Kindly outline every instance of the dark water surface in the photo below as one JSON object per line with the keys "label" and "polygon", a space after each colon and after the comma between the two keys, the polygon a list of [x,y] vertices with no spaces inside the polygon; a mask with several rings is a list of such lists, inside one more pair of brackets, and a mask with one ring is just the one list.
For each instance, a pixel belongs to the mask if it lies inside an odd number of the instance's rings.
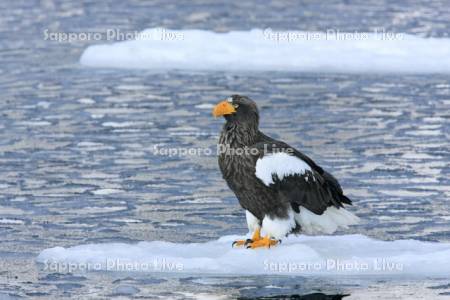
{"label": "dark water surface", "polygon": [[221,5],[206,1],[179,3],[172,1],[141,2],[137,1],[48,1],[2,1],[0,5],[0,296],[56,298],[73,296],[81,298],[123,296],[141,298],[198,298],[225,295],[244,298],[313,294],[352,294],[348,299],[430,298],[438,296],[443,300],[450,295],[449,280],[444,278],[408,279],[305,278],[291,277],[179,277],[169,274],[158,275],[109,273],[63,274],[41,271],[34,262],[36,255],[45,248],[90,243],[160,240],[186,242],[207,241],[225,235],[247,232],[243,211],[221,178],[215,155],[190,155],[172,156],[164,155],[168,149],[210,149],[213,153],[222,121],[211,118],[211,104],[235,92],[248,95],[258,102],[261,112],[261,125],[264,132],[287,142],[308,154],[337,177],[355,204],[352,209],[364,222],[344,233],[359,233],[385,240],[411,238],[430,241],[450,241],[450,150],[450,77],[446,75],[364,75],[288,73],[156,72],[137,70],[107,70],[84,68],[77,63],[85,46],[98,42],[58,43],[44,40],[43,31],[103,31],[107,29],[136,30],[159,26],[177,29],[195,28],[222,31],[239,29],[268,28],[312,31],[316,30],[369,31],[382,26],[391,31],[438,37],[448,37],[450,13],[447,1],[401,1],[385,5],[378,1],[353,1],[307,2],[301,5],[286,1],[271,1],[265,5],[243,1]]}

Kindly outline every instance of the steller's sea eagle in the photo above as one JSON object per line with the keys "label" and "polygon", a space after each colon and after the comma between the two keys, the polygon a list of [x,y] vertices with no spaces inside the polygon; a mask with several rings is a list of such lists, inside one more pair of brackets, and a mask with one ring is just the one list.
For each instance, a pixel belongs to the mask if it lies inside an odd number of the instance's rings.
{"label": "steller's sea eagle", "polygon": [[246,96],[234,95],[214,106],[213,113],[215,117],[223,116],[226,121],[221,133],[219,143],[219,164],[223,177],[238,199],[240,204],[246,211],[247,224],[252,235],[251,239],[234,241],[233,245],[250,248],[269,247],[277,244],[281,239],[289,234],[302,232],[308,234],[324,233],[331,234],[340,227],[345,228],[358,222],[358,217],[343,208],[343,204],[352,204],[351,200],[343,194],[343,190],[335,177],[321,168],[309,157],[285,143],[271,138],[259,131],[259,114],[255,102]]}

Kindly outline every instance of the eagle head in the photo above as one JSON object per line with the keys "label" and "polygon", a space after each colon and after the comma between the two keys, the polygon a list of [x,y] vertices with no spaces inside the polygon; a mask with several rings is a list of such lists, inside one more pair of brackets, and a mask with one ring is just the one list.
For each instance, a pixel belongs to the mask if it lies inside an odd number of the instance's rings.
{"label": "eagle head", "polygon": [[246,96],[237,95],[233,95],[220,102],[214,107],[212,112],[214,117],[218,117],[223,116],[228,123],[232,123],[246,125],[250,124],[258,126],[259,120],[259,114],[258,109],[256,104],[253,100]]}

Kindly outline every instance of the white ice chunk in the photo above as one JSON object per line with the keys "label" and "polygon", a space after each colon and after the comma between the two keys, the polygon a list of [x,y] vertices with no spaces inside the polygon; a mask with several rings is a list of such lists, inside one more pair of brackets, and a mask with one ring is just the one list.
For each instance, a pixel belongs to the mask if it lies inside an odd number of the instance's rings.
{"label": "white ice chunk", "polygon": [[235,236],[227,236],[214,241],[203,243],[173,243],[160,241],[140,242],[136,244],[114,243],[81,245],[68,248],[58,247],[46,249],[36,258],[50,270],[63,271],[70,265],[73,272],[87,270],[130,271],[194,273],[199,274],[286,274],[300,276],[312,274],[319,275],[335,275],[352,274],[367,275],[384,274],[406,276],[424,276],[435,275],[448,276],[450,272],[450,243],[440,243],[411,240],[383,241],[374,239],[361,235],[345,235],[341,236],[292,236],[284,240],[282,244],[272,248],[251,250],[231,247],[232,241],[243,237]]}
{"label": "white ice chunk", "polygon": [[123,41],[101,45],[94,45],[87,48],[82,55],[80,61],[83,65],[95,67],[135,68],[159,70],[176,69],[190,70],[265,71],[339,72],[369,73],[450,73],[450,38],[426,38],[401,33],[394,35],[378,33],[349,33],[329,34],[325,32],[279,31],[255,29],[248,31],[235,31],[223,33],[201,30],[167,30],[159,28],[152,28],[144,31],[135,40]]}

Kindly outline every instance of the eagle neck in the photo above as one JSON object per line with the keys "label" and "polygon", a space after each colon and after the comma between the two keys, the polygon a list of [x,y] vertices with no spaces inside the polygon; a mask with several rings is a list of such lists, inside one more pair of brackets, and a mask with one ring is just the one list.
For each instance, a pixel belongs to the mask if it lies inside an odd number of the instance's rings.
{"label": "eagle neck", "polygon": [[259,130],[257,125],[247,124],[241,124],[234,122],[228,122],[224,125],[223,132],[221,142],[223,144],[229,145],[231,147],[248,147],[254,144],[258,138],[258,134]]}

